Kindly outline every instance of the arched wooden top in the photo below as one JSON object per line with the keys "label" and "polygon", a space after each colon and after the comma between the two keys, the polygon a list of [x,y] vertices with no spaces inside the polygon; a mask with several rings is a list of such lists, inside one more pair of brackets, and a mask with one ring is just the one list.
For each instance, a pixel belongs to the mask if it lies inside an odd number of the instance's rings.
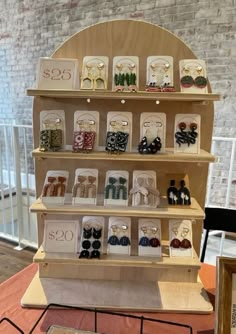
{"label": "arched wooden top", "polygon": [[174,82],[176,90],[179,91],[179,60],[184,59],[195,59],[196,57],[189,47],[175,35],[165,29],[153,24],[141,21],[133,20],[115,20],[104,22],[93,25],[75,34],[67,40],[56,50],[52,56],[54,58],[72,58],[79,59],[79,66],[81,71],[83,56],[109,56],[109,78],[108,89],[111,89],[112,67],[112,61],[114,56],[120,56],[124,55],[131,56],[139,56],[139,66],[140,88],[143,91],[146,81],[146,62],[148,56],[157,55],[168,55],[174,57]]}

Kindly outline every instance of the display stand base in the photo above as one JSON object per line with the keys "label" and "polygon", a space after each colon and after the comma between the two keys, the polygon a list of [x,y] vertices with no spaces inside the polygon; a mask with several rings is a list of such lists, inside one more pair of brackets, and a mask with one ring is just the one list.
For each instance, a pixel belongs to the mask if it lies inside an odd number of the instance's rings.
{"label": "display stand base", "polygon": [[33,307],[42,308],[51,303],[55,303],[80,307],[87,307],[114,310],[152,312],[165,312],[198,313],[205,314],[213,312],[213,308],[204,289],[202,283],[162,282],[146,282],[124,281],[86,280],[60,279],[50,278],[41,278],[37,272],[21,301],[22,307]]}

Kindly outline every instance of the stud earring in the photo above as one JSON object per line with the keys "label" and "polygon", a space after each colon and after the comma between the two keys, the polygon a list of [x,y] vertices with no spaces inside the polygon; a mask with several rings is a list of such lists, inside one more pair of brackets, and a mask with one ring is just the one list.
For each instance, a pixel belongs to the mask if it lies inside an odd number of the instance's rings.
{"label": "stud earring", "polygon": [[91,253],[91,258],[95,258],[99,259],[100,257],[100,252],[97,250],[93,250]]}
{"label": "stud earring", "polygon": [[83,238],[86,239],[90,239],[92,235],[92,227],[86,226],[83,228]]}
{"label": "stud earring", "polygon": [[89,251],[87,250],[82,250],[82,251],[79,256],[79,258],[87,258],[88,260],[89,256]]}
{"label": "stud earring", "polygon": [[93,238],[96,239],[100,239],[102,235],[102,228],[98,228],[97,230],[94,226],[93,231]]}

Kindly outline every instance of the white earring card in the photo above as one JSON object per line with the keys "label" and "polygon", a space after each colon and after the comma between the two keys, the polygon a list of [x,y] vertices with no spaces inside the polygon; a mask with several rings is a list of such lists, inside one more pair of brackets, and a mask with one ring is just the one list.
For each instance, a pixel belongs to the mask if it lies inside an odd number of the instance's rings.
{"label": "white earring card", "polygon": [[149,145],[158,137],[160,138],[161,144],[161,148],[159,152],[163,153],[164,151],[165,153],[166,130],[166,114],[164,113],[150,113],[146,112],[148,113],[141,113],[140,120],[140,140],[145,137],[147,138],[147,142]]}
{"label": "white earring card", "polygon": [[111,205],[128,206],[128,191],[129,179],[129,175],[128,171],[120,170],[110,170],[106,172],[105,186],[104,193],[104,206]]}
{"label": "white earring card", "polygon": [[130,192],[132,196],[132,206],[141,207],[151,207],[156,208],[160,203],[160,194],[159,190],[155,187],[157,187],[156,182],[156,173],[155,171],[147,170],[143,171],[135,170],[133,172],[133,187]]}
{"label": "white earring card", "polygon": [[43,57],[39,59],[37,71],[37,89],[62,89],[66,90],[79,89],[78,59],[56,59]]}
{"label": "white earring card", "polygon": [[99,259],[103,251],[104,229],[104,217],[98,216],[84,216],[82,220],[82,225],[80,241],[80,253],[79,258],[87,258]]}
{"label": "white earring card", "polygon": [[149,56],[147,59],[147,67],[146,78],[147,86],[152,89],[156,88],[173,87],[174,83],[173,78],[173,57],[169,56]]}
{"label": "white earring card", "polygon": [[106,56],[87,56],[83,58],[82,72],[81,79],[81,89],[94,90],[105,90],[107,89],[108,77],[108,68],[109,58]]}
{"label": "white earring card", "polygon": [[138,255],[141,256],[153,256],[160,257],[162,256],[161,241],[161,223],[160,219],[139,219],[138,224],[139,243],[138,250]]}
{"label": "white earring card", "polygon": [[98,177],[98,170],[96,169],[88,169],[78,168],[75,172],[75,178],[74,185],[72,191],[72,204],[76,205],[77,204],[87,204],[96,205],[97,203],[97,199]]}
{"label": "white earring card", "polygon": [[206,68],[206,64],[204,60],[198,59],[184,59],[179,61],[180,82],[181,92],[188,93],[208,93],[207,82],[208,84],[207,77]]}
{"label": "white earring card", "polygon": [[129,92],[137,91],[139,86],[139,58],[136,56],[117,56],[113,58],[113,80],[112,89],[115,91],[131,91]]}
{"label": "white earring card", "polygon": [[108,232],[108,240],[107,253],[109,254],[113,254],[130,255],[131,249],[131,219],[127,217],[110,217],[109,219]]}
{"label": "white earring card", "polygon": [[77,253],[78,236],[79,226],[79,221],[75,220],[45,220],[43,245],[42,245],[44,252],[49,253],[53,252],[58,253]]}
{"label": "white earring card", "polygon": [[64,110],[42,110],[40,113],[40,140],[39,149],[42,151],[57,151],[65,148],[66,144],[66,139],[65,141],[66,135],[65,114]]}
{"label": "white earring card", "polygon": [[169,228],[170,256],[173,257],[193,257],[192,235],[192,221],[190,220],[182,220],[173,219],[169,220]]}
{"label": "white earring card", "polygon": [[94,136],[93,143],[93,147],[90,149],[98,150],[99,146],[99,112],[97,111],[92,111],[80,110],[74,112],[74,127],[73,150],[74,152],[78,152],[86,150],[86,147],[84,141],[85,136],[84,134],[88,133],[92,133]]}
{"label": "white earring card", "polygon": [[181,153],[200,154],[200,138],[201,116],[197,114],[176,114],[175,118],[174,135],[174,153]]}
{"label": "white earring card", "polygon": [[107,113],[107,131],[113,132],[117,133],[117,132],[126,134],[130,135],[128,136],[127,149],[125,147],[124,150],[131,151],[132,151],[132,113],[130,112],[111,111]]}
{"label": "white earring card", "polygon": [[68,171],[60,170],[52,170],[47,172],[44,184],[42,191],[41,198],[42,202],[46,204],[54,204],[63,205],[65,200],[65,197],[67,186],[69,176],[69,172]]}

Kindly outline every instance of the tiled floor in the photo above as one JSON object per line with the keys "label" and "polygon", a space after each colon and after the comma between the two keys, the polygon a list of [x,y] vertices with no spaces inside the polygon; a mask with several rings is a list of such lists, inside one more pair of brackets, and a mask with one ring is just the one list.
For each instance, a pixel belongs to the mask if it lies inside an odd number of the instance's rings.
{"label": "tiled floor", "polygon": [[[220,249],[220,240],[221,240],[220,236],[210,235],[208,239],[208,240],[204,262],[209,264],[216,265],[216,257],[220,255],[219,253]],[[230,257],[236,257],[236,240],[233,240],[226,237],[224,240],[222,257],[223,256]]]}

